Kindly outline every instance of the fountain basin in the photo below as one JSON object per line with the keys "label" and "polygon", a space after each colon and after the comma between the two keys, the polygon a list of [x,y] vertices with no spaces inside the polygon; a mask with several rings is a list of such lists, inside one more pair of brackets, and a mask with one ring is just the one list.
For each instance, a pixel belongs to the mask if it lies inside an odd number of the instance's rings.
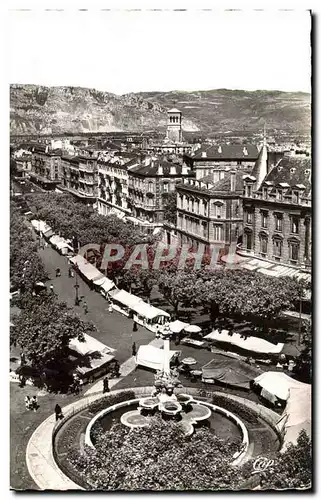
{"label": "fountain basin", "polygon": [[159,403],[158,407],[161,412],[167,415],[171,416],[175,416],[179,413],[182,412],[182,406],[176,401],[166,401]]}
{"label": "fountain basin", "polygon": [[148,398],[142,398],[139,402],[139,406],[144,409],[148,410],[152,410],[156,409],[159,404],[159,399],[156,397],[150,397]]}

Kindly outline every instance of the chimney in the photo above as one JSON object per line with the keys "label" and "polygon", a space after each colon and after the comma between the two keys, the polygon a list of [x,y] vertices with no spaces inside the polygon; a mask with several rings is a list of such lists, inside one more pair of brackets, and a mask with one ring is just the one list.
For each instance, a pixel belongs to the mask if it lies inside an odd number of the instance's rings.
{"label": "chimney", "polygon": [[201,156],[203,157],[201,158],[206,158],[207,156],[207,155],[206,151],[203,151]]}
{"label": "chimney", "polygon": [[182,168],[181,172],[183,176],[187,175],[188,173],[188,168],[185,162],[184,163],[183,161]]}
{"label": "chimney", "polygon": [[235,192],[236,188],[236,172],[231,172],[230,175],[230,190],[231,192]]}
{"label": "chimney", "polygon": [[176,167],[175,165],[171,165],[170,168],[170,175],[176,175]]}
{"label": "chimney", "polygon": [[246,156],[248,155],[248,151],[246,147],[243,147],[243,155]]}
{"label": "chimney", "polygon": [[222,153],[222,148],[220,145],[218,148],[218,153],[222,154],[220,153]]}
{"label": "chimney", "polygon": [[158,166],[157,175],[159,176],[163,176],[163,167],[161,163],[159,163]]}

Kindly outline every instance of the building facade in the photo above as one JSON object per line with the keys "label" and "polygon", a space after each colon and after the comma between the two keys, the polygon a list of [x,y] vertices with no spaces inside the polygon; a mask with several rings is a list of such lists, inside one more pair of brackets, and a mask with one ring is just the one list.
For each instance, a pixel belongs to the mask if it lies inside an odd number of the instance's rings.
{"label": "building facade", "polygon": [[184,183],[177,185],[177,225],[176,229],[179,241],[184,244],[187,243],[196,248],[201,242],[205,247],[214,246],[224,248],[237,241],[241,232],[243,219],[242,212],[242,204],[241,200],[243,189],[242,173],[235,171],[225,171],[224,176],[217,180],[215,172],[201,179],[189,179],[184,181]]}
{"label": "building facade", "polygon": [[263,146],[259,159],[251,175],[247,175],[244,180],[243,213],[243,223],[244,227],[242,244],[239,249],[240,254],[254,256],[267,261],[284,265],[309,269],[311,264],[311,158],[305,155],[291,155],[285,156],[269,169],[266,160],[265,146]]}
{"label": "building facade", "polygon": [[93,204],[96,202],[97,194],[97,153],[89,150],[81,155],[72,157],[64,156],[61,157],[61,175],[60,188],[64,191],[68,192],[80,200],[89,204]]}
{"label": "building facade", "polygon": [[31,171],[29,174],[30,178],[44,189],[49,190],[54,190],[60,182],[61,174],[61,152],[57,151],[50,151],[48,146],[42,144],[38,144],[32,148],[32,160]]}
{"label": "building facade", "polygon": [[129,175],[129,207],[134,218],[141,222],[159,226],[163,224],[165,207],[170,193],[175,193],[176,183],[181,183],[183,179],[193,175],[186,166],[182,166],[179,162],[165,160],[153,157],[146,157],[145,160],[138,165],[129,167],[128,171]]}

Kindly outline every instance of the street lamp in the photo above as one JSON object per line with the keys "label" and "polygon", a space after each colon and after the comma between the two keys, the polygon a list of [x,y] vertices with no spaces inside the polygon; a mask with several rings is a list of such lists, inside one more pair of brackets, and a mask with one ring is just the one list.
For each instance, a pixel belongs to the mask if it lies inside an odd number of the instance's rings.
{"label": "street lamp", "polygon": [[75,286],[74,284],[75,292],[75,305],[78,306],[79,306],[80,302],[78,291],[79,291],[78,276],[77,270],[76,268],[75,277]]}

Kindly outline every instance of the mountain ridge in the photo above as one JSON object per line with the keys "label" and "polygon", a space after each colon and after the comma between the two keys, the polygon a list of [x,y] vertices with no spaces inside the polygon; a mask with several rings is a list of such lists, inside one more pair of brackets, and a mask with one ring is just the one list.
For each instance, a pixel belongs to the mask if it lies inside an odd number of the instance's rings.
{"label": "mountain ridge", "polygon": [[12,134],[33,134],[94,132],[135,131],[140,132],[153,129],[164,132],[166,127],[166,111],[175,104],[183,113],[183,131],[208,134],[236,131],[255,132],[266,123],[267,129],[303,133],[310,133],[311,121],[311,95],[303,92],[293,92],[256,90],[254,91],[222,89],[187,91],[163,91],[131,93],[120,95],[79,86],[44,86],[32,84],[11,84],[10,89],[10,130]]}

